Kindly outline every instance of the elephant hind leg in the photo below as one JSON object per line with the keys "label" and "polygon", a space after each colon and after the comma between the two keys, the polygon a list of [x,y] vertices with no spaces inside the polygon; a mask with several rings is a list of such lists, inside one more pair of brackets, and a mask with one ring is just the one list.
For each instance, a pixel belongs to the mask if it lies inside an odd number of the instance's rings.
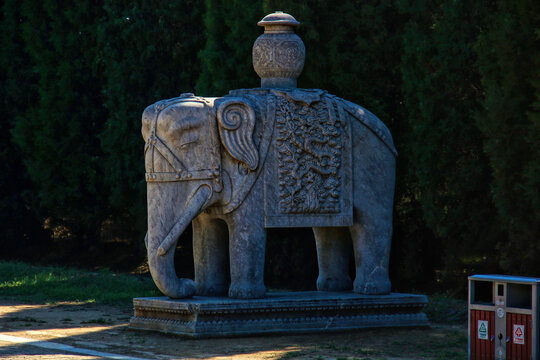
{"label": "elephant hind leg", "polygon": [[352,281],[349,275],[349,266],[351,247],[351,240],[347,228],[325,227],[313,228],[316,243],[318,263],[319,267],[319,275],[317,281],[317,289],[320,291],[344,291],[352,289]]}
{"label": "elephant hind leg", "polygon": [[196,294],[204,296],[213,296],[226,295],[229,287],[229,268],[228,245],[228,230],[227,225],[224,220],[212,218],[203,213],[193,221],[193,249],[195,269]]}
{"label": "elephant hind leg", "polygon": [[391,222],[389,227],[384,221],[364,218],[362,223],[353,225],[350,229],[353,243],[355,257],[356,275],[354,283],[354,292],[365,294],[388,294],[391,290],[391,285],[388,272],[391,237]]}

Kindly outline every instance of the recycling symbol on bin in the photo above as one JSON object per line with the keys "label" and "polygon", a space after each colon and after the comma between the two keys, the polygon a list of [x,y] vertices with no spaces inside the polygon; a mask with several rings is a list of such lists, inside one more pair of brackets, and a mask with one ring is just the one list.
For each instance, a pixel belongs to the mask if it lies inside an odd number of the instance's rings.
{"label": "recycling symbol on bin", "polygon": [[478,320],[478,338],[482,340],[487,340],[488,338],[488,332],[487,327],[488,323],[489,322],[480,320],[479,322]]}
{"label": "recycling symbol on bin", "polygon": [[481,325],[479,331],[479,332],[484,333],[487,331],[485,324],[486,323],[481,323]]}

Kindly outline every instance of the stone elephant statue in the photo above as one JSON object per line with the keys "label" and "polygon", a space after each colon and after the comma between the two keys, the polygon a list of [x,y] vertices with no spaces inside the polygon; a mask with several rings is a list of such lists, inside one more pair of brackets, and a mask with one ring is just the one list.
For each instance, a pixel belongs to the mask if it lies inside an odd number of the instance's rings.
{"label": "stone elephant statue", "polygon": [[[146,108],[142,117],[142,134],[145,141],[145,156],[148,208],[147,250],[150,272],[158,288],[170,298],[185,298],[195,295],[226,295],[233,298],[259,298],[265,296],[264,267],[266,227],[313,227],[316,242],[319,270],[317,289],[328,291],[352,290],[365,294],[383,294],[391,292],[388,271],[391,238],[396,153],[390,132],[380,120],[362,107],[320,90],[256,88],[231,91],[226,97],[204,98],[189,94],[156,103]],[[174,267],[174,251],[178,238],[192,221],[195,280],[177,278]],[[349,275],[350,240],[353,244],[356,275],[353,283]]]}

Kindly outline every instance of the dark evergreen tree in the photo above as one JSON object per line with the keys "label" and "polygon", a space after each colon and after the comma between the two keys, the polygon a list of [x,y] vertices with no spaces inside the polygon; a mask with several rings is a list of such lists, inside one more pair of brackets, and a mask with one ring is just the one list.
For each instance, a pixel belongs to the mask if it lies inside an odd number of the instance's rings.
{"label": "dark evergreen tree", "polygon": [[[255,25],[264,15],[279,10],[292,14],[303,24],[296,30],[306,44],[307,60],[298,87],[321,88],[366,107],[390,127],[399,152],[392,257],[392,278],[397,289],[430,286],[438,269],[461,282],[464,273],[499,270],[538,276],[540,251],[540,10],[537,0],[493,0],[486,2],[467,2],[463,0],[381,0],[331,2],[319,0],[175,0],[171,1],[83,0],[73,4],[54,0],[4,0],[1,5],[0,101],[5,114],[0,123],[0,240],[1,255],[41,242],[43,223],[56,239],[67,239],[78,246],[78,255],[64,258],[70,261],[89,256],[100,237],[121,237],[142,247],[146,213],[143,150],[140,132],[142,110],[149,104],[188,91],[207,96],[225,95],[230,89],[259,87],[260,81],[252,67],[251,51],[253,43],[263,30]],[[298,287],[298,279],[312,278],[316,272],[313,236],[309,228],[269,232],[267,259],[267,282],[273,286]],[[191,258],[188,245],[178,258]],[[309,264],[304,273],[298,273],[298,264]],[[189,244],[189,230],[180,244]],[[70,248],[62,241],[57,249]]]}
{"label": "dark evergreen tree", "polygon": [[449,279],[462,280],[455,275],[462,276],[463,272],[494,270],[497,263],[497,255],[494,250],[502,235],[490,197],[490,186],[491,178],[482,146],[484,138],[474,122],[474,115],[480,106],[481,85],[475,64],[476,60],[473,46],[480,31],[485,27],[490,8],[486,2],[448,1],[427,2],[403,1],[401,5],[404,12],[411,16],[404,34],[404,50],[402,63],[403,87],[411,131],[408,141],[412,167],[418,183],[417,197],[422,205],[423,217],[436,236],[438,244],[444,252],[444,268]]}
{"label": "dark evergreen tree", "polygon": [[486,139],[485,150],[489,157],[493,175],[493,200],[499,213],[499,221],[508,234],[508,241],[500,241],[501,264],[507,272],[539,276],[540,240],[540,103],[540,2],[532,0],[499,0],[497,4],[497,9],[488,19],[489,26],[481,35],[477,42],[478,61],[485,93],[485,98],[482,111],[478,112],[477,121]]}
{"label": "dark evergreen tree", "polygon": [[260,81],[252,66],[251,50],[255,39],[263,32],[256,25],[263,16],[261,0],[250,0],[246,1],[234,0],[221,1],[217,0],[205,0],[206,7],[204,15],[204,22],[206,37],[206,43],[199,55],[201,62],[201,72],[196,86],[197,94],[205,96],[218,96],[225,95],[231,89],[259,87]]}
{"label": "dark evergreen tree", "polygon": [[195,82],[200,73],[200,67],[197,55],[204,43],[204,35],[202,29],[203,0],[147,1],[126,1],[106,0],[104,7],[106,15],[100,24],[99,32],[100,58],[103,64],[105,80],[103,89],[104,103],[108,113],[104,129],[100,136],[101,146],[104,156],[102,163],[109,196],[107,201],[114,235],[129,239],[143,247],[143,239],[146,228],[146,184],[144,178],[144,144],[141,134],[141,116],[145,107],[159,100],[174,97],[186,92],[194,92]]}
{"label": "dark evergreen tree", "polygon": [[49,228],[53,230],[56,238],[66,238],[75,242],[85,252],[79,252],[80,258],[91,253],[91,248],[99,236],[102,217],[102,183],[103,175],[100,170],[100,148],[97,135],[101,131],[104,115],[100,90],[101,83],[97,66],[96,20],[101,16],[101,1],[82,1],[75,3],[67,3],[56,0],[46,0],[42,2],[28,0],[22,2],[23,38],[37,82],[37,96],[35,103],[21,109],[21,116],[17,117],[13,132],[14,140],[21,147],[23,161],[36,190],[36,203]]}
{"label": "dark evergreen tree", "polygon": [[31,211],[33,194],[31,185],[28,180],[26,169],[22,164],[21,155],[18,148],[13,142],[10,132],[16,121],[20,120],[26,108],[34,106],[37,96],[35,81],[28,55],[24,49],[22,34],[22,19],[20,1],[12,0],[4,0],[2,4],[0,19],[2,31],[0,35],[0,72],[2,76],[0,80],[0,107],[3,111],[3,115],[0,121],[0,223],[2,227],[0,234],[0,258],[35,259],[35,253],[29,250],[38,249],[42,251],[47,239],[36,213]]}

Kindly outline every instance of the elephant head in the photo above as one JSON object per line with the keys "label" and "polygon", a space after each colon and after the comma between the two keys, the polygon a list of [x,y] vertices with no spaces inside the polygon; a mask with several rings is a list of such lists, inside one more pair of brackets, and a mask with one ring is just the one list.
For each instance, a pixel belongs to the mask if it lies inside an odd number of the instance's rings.
{"label": "elephant head", "polygon": [[230,200],[231,186],[227,175],[222,166],[222,156],[226,156],[239,164],[249,171],[254,171],[259,165],[259,156],[253,138],[253,131],[255,123],[255,110],[247,99],[233,97],[223,98],[201,98],[187,94],[176,98],[159,102],[146,108],[142,117],[142,134],[145,141],[145,159],[148,207],[148,231],[146,240],[150,272],[157,286],[163,293],[172,298],[184,298],[194,296],[195,284],[191,279],[178,279],[174,267],[174,251],[178,238],[193,219],[206,209],[215,205],[226,205]]}

